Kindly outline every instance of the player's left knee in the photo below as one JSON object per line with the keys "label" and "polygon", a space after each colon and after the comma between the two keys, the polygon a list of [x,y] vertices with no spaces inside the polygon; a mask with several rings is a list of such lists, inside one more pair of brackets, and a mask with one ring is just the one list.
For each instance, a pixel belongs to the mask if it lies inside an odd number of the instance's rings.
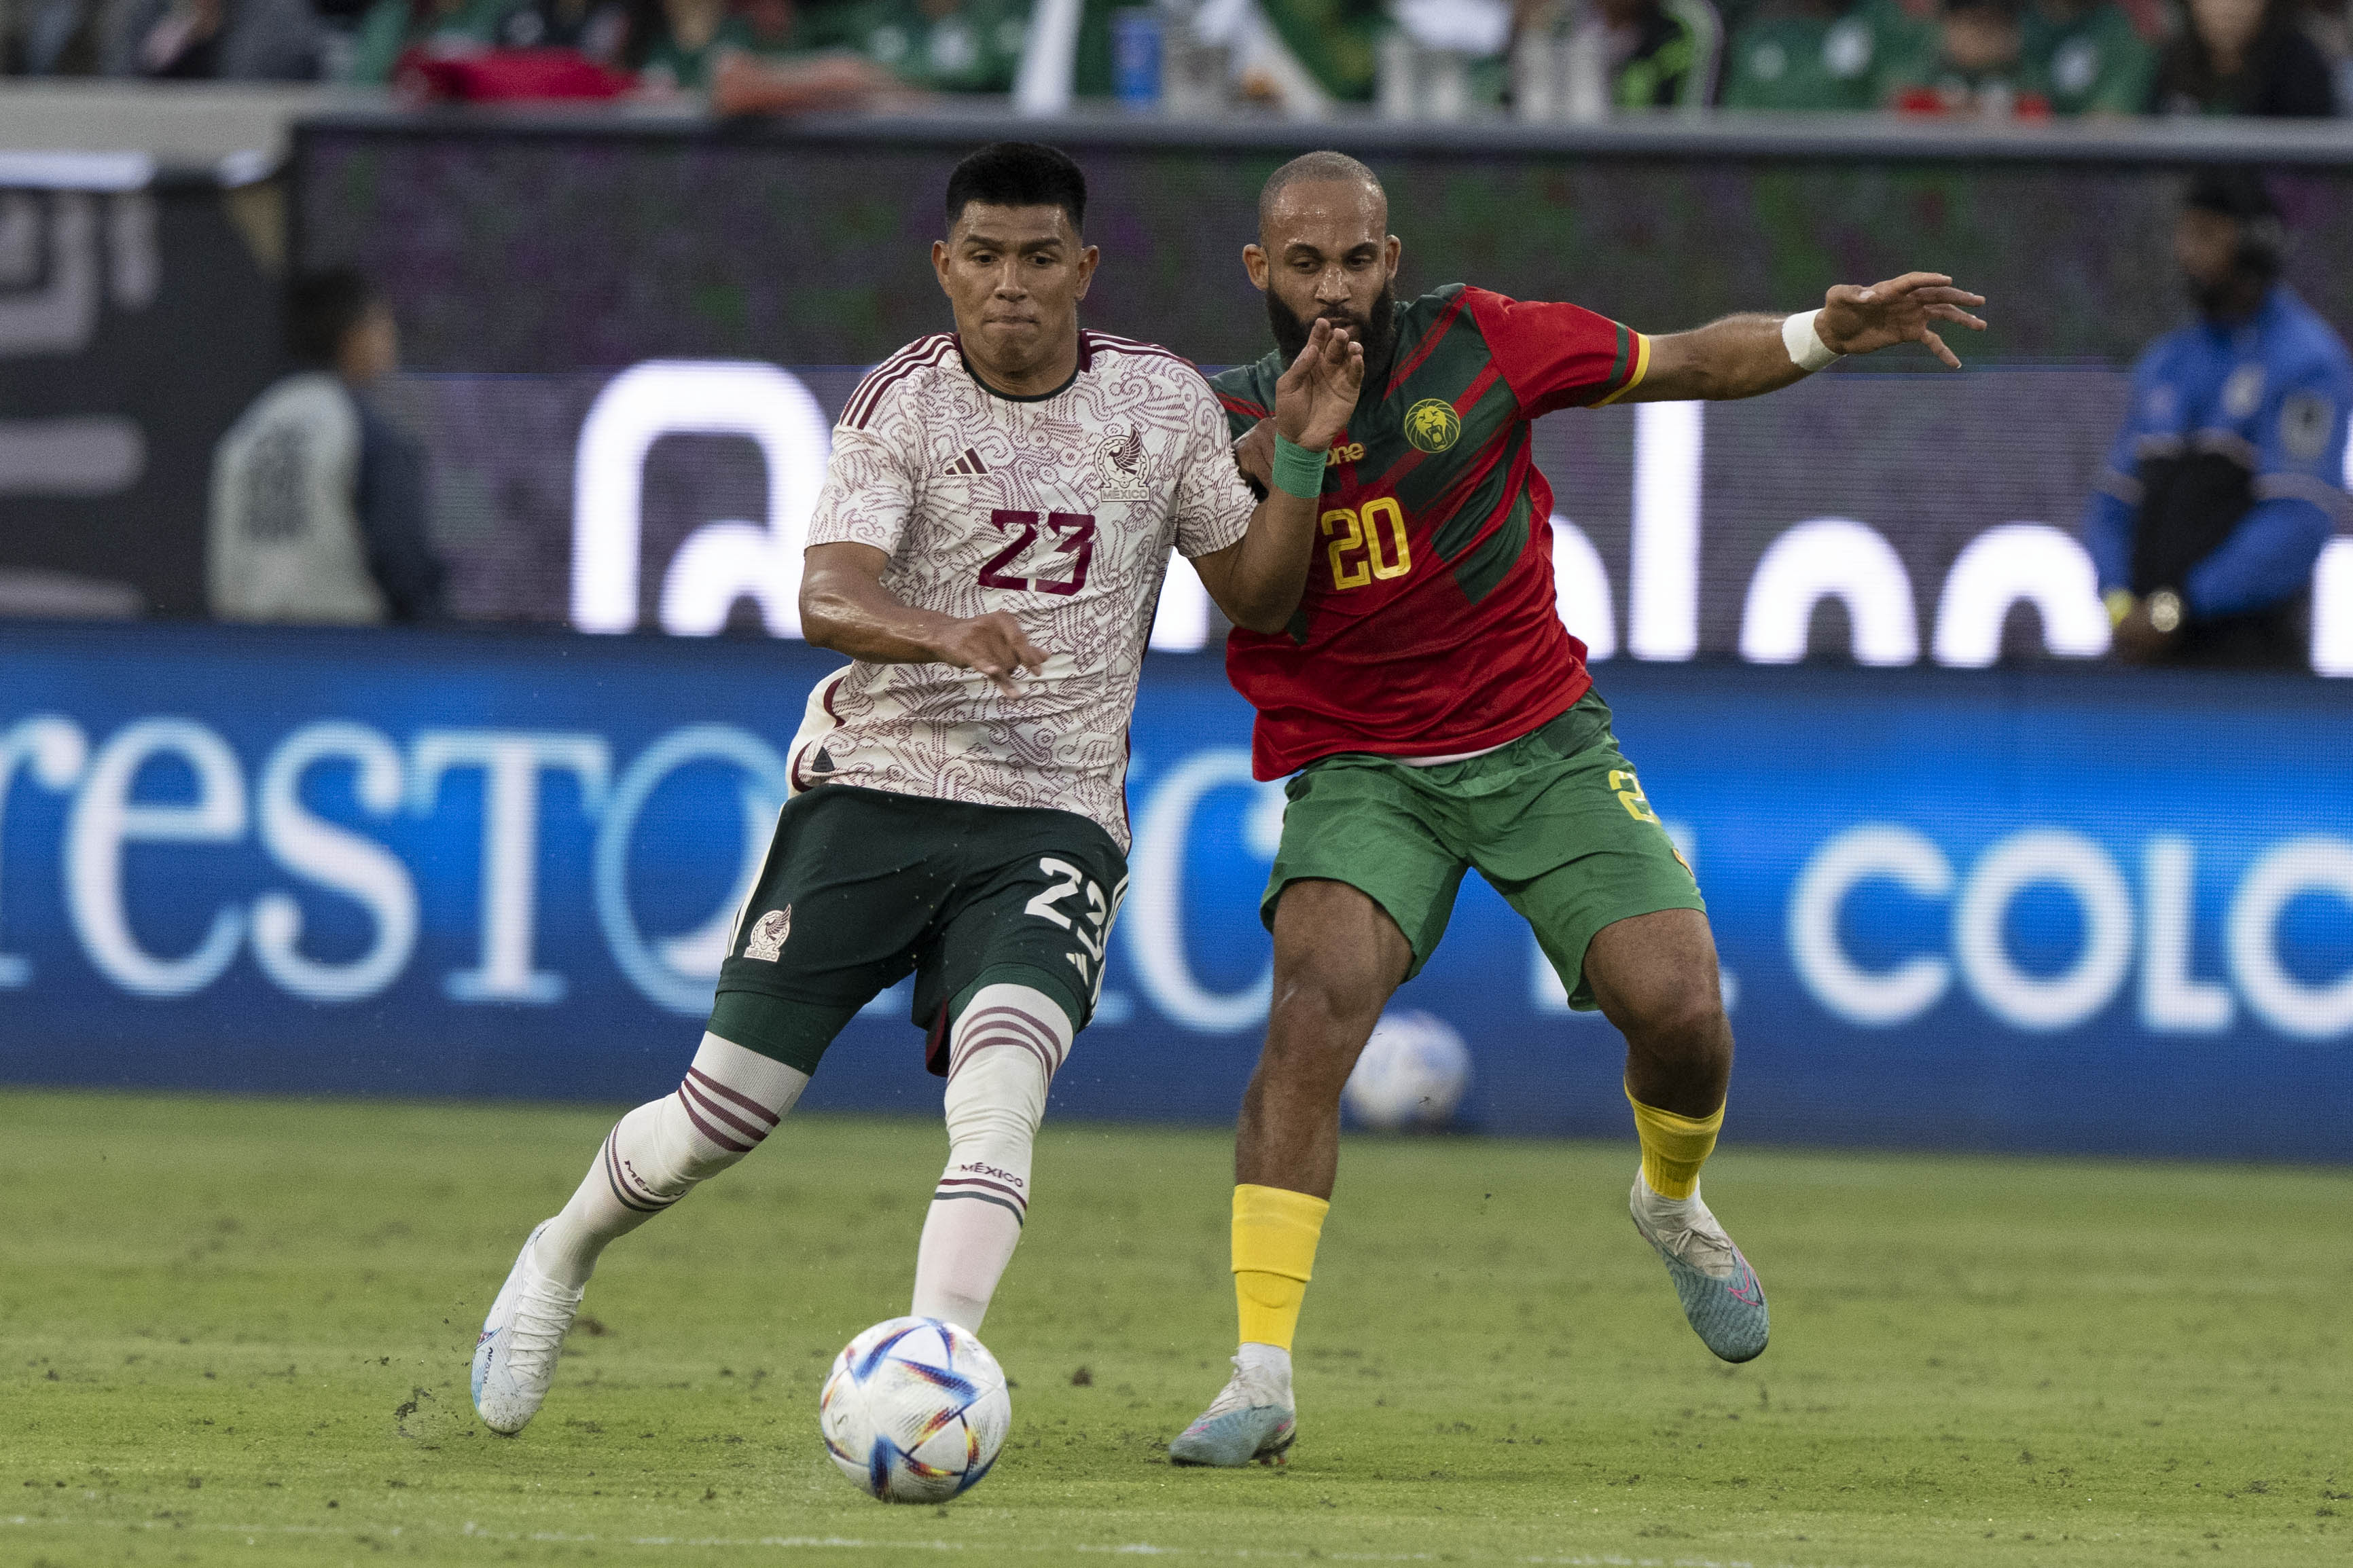
{"label": "player's left knee", "polygon": [[1679,1060],[1709,1059],[1728,1047],[1731,1033],[1714,973],[1680,978],[1643,998],[1628,1031],[1646,1049],[1659,1057]]}

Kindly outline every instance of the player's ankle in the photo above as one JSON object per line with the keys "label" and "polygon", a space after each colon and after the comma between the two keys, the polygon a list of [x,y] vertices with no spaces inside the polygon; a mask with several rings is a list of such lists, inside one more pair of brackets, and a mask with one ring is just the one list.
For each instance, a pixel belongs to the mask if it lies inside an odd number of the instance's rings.
{"label": "player's ankle", "polygon": [[1238,1369],[1247,1376],[1271,1383],[1281,1391],[1288,1393],[1292,1380],[1292,1357],[1288,1348],[1255,1342],[1244,1342],[1240,1344],[1235,1359]]}
{"label": "player's ankle", "polygon": [[543,1226],[531,1247],[531,1268],[557,1285],[572,1289],[583,1289],[593,1274],[599,1248],[581,1246],[561,1214]]}
{"label": "player's ankle", "polygon": [[1646,1173],[1638,1170],[1638,1179],[1646,1206],[1655,1211],[1672,1213],[1686,1213],[1704,1208],[1701,1201],[1699,1184],[1694,1181],[1687,1195],[1681,1197],[1668,1196],[1652,1185]]}

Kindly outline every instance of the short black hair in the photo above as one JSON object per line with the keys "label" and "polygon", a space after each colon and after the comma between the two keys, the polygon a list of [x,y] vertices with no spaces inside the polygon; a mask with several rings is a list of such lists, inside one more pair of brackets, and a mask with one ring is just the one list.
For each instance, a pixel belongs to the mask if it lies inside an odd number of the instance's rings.
{"label": "short black hair", "polygon": [[287,297],[286,334],[288,350],[295,360],[306,365],[331,366],[337,361],[343,338],[381,298],[365,276],[353,268],[339,267],[300,275],[290,285]]}
{"label": "short black hair", "polygon": [[2282,214],[2265,180],[2254,168],[2224,165],[2204,168],[2192,174],[2184,195],[2184,209],[2216,214],[2234,220],[2238,233],[2236,265],[2242,273],[2266,283],[2276,280],[2283,268],[2289,241]]}
{"label": "short black hair", "polygon": [[2185,191],[2183,204],[2186,208],[2214,213],[2245,223],[2264,219],[2278,220],[2281,214],[2263,178],[2255,171],[2242,166],[2222,165],[2202,168],[2192,175]]}
{"label": "short black hair", "polygon": [[1087,195],[1084,175],[1076,163],[1060,150],[1036,142],[999,142],[984,147],[965,157],[954,170],[947,184],[944,206],[946,226],[952,231],[970,203],[998,206],[1060,206],[1067,216],[1074,232],[1082,231]]}

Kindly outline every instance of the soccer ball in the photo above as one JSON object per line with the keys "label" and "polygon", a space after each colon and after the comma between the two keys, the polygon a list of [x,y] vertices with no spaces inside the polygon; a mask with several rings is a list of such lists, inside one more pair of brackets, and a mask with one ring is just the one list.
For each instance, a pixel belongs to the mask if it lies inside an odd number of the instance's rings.
{"label": "soccer ball", "polygon": [[1347,1109],[1369,1127],[1389,1131],[1441,1126],[1451,1121],[1465,1094],[1471,1077],[1470,1054],[1461,1036],[1443,1020],[1424,1012],[1402,1011],[1387,1014],[1377,1025],[1344,1090]]}
{"label": "soccer ball", "polygon": [[1010,1425],[1010,1403],[1002,1370],[975,1334],[936,1318],[900,1317],[879,1323],[856,1336],[836,1359],[819,1398],[820,1428],[831,1458],[854,1484],[885,1502],[931,1503],[955,1497],[977,1483],[994,1464]]}

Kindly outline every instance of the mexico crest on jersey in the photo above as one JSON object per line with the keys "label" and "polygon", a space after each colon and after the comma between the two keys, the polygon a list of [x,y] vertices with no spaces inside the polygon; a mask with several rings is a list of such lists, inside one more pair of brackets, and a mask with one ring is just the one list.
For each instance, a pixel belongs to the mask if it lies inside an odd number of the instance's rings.
{"label": "mexico crest on jersey", "polygon": [[745,960],[779,962],[782,947],[790,933],[791,910],[788,906],[764,913],[754,926],[744,953]]}
{"label": "mexico crest on jersey", "polygon": [[1404,417],[1404,435],[1412,446],[1426,453],[1438,453],[1451,448],[1460,437],[1461,431],[1461,420],[1452,406],[1442,399],[1426,398],[1412,405]]}
{"label": "mexico crest on jersey", "polygon": [[1145,452],[1141,426],[1133,426],[1124,433],[1115,429],[1100,442],[1094,454],[1102,501],[1138,501],[1150,500],[1151,488],[1144,468]]}

